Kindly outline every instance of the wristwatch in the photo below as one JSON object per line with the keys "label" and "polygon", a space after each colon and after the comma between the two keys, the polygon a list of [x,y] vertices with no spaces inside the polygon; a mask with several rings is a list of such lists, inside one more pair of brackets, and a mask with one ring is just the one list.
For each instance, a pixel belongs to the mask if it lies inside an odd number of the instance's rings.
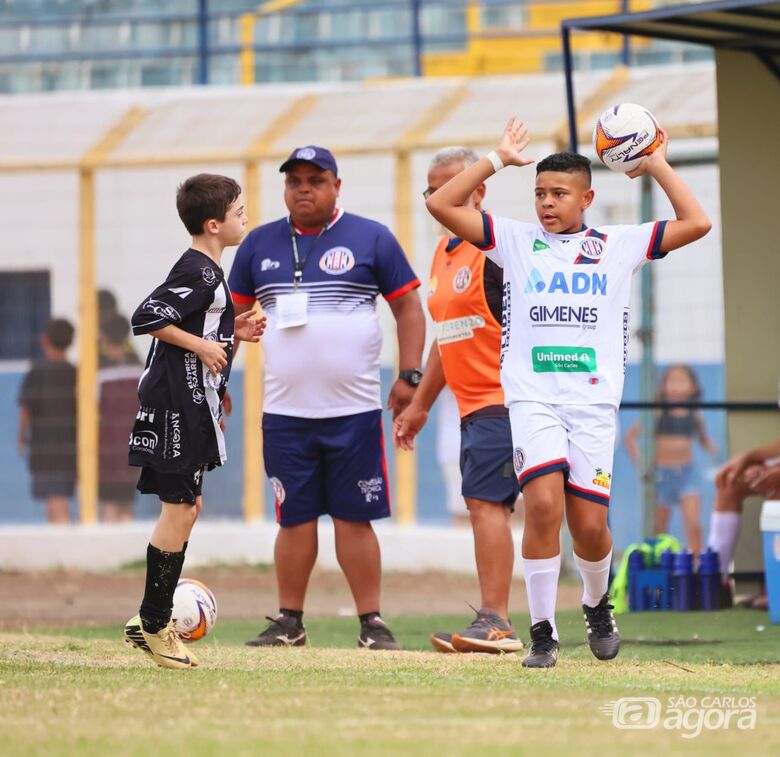
{"label": "wristwatch", "polygon": [[423,371],[416,369],[411,370],[399,371],[399,378],[403,380],[413,387],[417,387],[419,384],[423,376]]}

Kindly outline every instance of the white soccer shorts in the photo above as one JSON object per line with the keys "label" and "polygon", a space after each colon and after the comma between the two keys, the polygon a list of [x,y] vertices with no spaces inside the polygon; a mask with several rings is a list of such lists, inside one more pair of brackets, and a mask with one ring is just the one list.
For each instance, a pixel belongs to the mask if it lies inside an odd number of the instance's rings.
{"label": "white soccer shorts", "polygon": [[608,506],[609,502],[616,431],[617,408],[608,404],[588,405],[557,405],[528,401],[511,403],[509,408],[514,452],[514,463],[521,489],[529,481],[539,476],[560,470],[564,473],[566,491],[584,499]]}

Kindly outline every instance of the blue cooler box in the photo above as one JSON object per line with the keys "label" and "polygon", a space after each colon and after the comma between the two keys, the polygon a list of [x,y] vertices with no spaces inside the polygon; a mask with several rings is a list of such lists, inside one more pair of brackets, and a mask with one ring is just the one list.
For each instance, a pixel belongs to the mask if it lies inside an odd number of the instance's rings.
{"label": "blue cooler box", "polygon": [[763,537],[764,559],[770,621],[775,624],[780,624],[780,500],[766,500],[763,504],[760,521],[760,526]]}

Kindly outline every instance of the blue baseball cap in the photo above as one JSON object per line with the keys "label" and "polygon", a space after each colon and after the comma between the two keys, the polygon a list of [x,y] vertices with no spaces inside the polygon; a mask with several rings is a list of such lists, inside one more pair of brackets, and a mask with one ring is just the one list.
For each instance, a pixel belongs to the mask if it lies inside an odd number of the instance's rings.
{"label": "blue baseball cap", "polygon": [[338,176],[337,164],[333,155],[328,149],[314,145],[309,145],[294,149],[286,161],[280,167],[279,171],[283,173],[291,169],[296,162],[308,162],[313,164],[324,170],[331,170],[335,176]]}

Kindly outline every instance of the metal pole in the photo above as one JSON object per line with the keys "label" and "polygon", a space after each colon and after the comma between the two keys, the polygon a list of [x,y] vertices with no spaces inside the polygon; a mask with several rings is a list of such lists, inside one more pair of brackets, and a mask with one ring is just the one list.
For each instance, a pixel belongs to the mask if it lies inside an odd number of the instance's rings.
{"label": "metal pole", "polygon": [[[622,37],[621,61],[624,66],[628,66],[630,62],[630,36],[625,33]],[[621,12],[625,14],[630,12],[630,0],[621,0]]]}
{"label": "metal pole", "polygon": [[[642,353],[640,383],[640,395],[642,400],[649,401],[654,397],[656,382],[654,352],[654,273],[652,265],[645,265],[641,271],[641,294],[642,300],[640,329],[638,335],[642,345]],[[651,412],[646,412],[642,414],[641,430],[641,446],[642,468],[646,474],[642,480],[642,522],[643,538],[655,537],[654,530],[655,490],[654,479],[655,459],[653,425],[655,415]],[[648,174],[641,177],[641,222],[651,221],[654,216],[652,182]]]}
{"label": "metal pole", "polygon": [[412,41],[414,60],[414,77],[422,77],[422,50],[423,44],[421,28],[421,0],[412,0]]}
{"label": "metal pole", "polygon": [[575,97],[574,93],[573,70],[573,62],[571,50],[571,31],[564,21],[561,26],[563,60],[566,86],[567,112],[569,131],[569,148],[571,152],[577,152],[578,144]]}
{"label": "metal pole", "polygon": [[199,59],[198,74],[198,85],[206,85],[209,83],[209,53],[208,30],[208,0],[198,0],[198,55]]}

